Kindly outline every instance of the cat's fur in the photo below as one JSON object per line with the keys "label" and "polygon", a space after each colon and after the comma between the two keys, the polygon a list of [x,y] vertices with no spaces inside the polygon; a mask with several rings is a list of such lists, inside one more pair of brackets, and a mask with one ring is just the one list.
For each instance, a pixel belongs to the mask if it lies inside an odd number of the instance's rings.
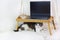
{"label": "cat's fur", "polygon": [[[19,31],[19,29],[24,30],[25,30],[25,28],[21,26],[24,24],[27,24],[29,28],[33,29],[36,33],[36,29],[35,26],[37,23],[35,22],[24,22],[24,23],[20,25],[16,31]],[[38,23],[40,25],[41,28],[43,25],[43,23]]]}

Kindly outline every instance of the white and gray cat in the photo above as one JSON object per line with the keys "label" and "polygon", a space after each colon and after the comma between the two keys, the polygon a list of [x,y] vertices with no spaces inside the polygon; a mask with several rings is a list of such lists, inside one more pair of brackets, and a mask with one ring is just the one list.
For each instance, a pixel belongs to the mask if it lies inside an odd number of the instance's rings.
{"label": "white and gray cat", "polygon": [[[36,22],[38,23],[34,22],[24,22],[24,23],[20,25],[17,29],[18,30],[13,30],[16,32],[20,30],[18,29],[25,30],[25,27],[21,27],[25,24],[27,24],[29,28],[35,31],[35,33],[38,29],[39,28],[43,26],[43,23],[40,23]],[[38,27],[35,25],[40,25]]]}

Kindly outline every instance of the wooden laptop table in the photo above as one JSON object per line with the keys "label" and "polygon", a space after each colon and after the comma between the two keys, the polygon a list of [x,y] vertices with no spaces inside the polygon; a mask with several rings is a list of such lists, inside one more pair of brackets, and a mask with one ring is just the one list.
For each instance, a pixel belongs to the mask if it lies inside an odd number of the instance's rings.
{"label": "wooden laptop table", "polygon": [[48,24],[48,29],[51,36],[52,34],[52,30],[50,26],[51,21],[53,25],[54,30],[55,29],[56,29],[54,22],[54,19],[51,15],[50,19],[46,20],[42,20],[38,19],[40,20],[36,19],[22,19],[18,17],[17,16],[16,23],[17,21],[16,26],[16,31],[18,27],[18,22],[38,22],[43,23],[44,22]]}

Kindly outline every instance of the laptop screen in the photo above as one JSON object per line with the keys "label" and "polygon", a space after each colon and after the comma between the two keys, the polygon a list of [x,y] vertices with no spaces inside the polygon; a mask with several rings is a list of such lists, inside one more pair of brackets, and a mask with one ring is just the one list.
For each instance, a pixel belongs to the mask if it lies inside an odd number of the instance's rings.
{"label": "laptop screen", "polygon": [[[50,1],[34,1],[32,2],[31,0],[30,4],[30,8],[31,18],[33,19],[41,19],[42,17],[46,18],[45,17],[49,18],[50,16]],[[41,18],[39,18],[39,17],[40,17]]]}

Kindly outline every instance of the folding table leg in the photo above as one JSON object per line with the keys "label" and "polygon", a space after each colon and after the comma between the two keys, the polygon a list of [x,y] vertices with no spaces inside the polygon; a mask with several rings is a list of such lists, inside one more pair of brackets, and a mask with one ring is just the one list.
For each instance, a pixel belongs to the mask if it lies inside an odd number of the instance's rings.
{"label": "folding table leg", "polygon": [[56,27],[54,21],[55,20],[52,20],[54,28],[56,31]]}
{"label": "folding table leg", "polygon": [[14,32],[18,32],[19,31],[18,28],[18,22],[16,22],[16,30],[14,30]]}
{"label": "folding table leg", "polygon": [[51,36],[52,34],[50,26],[50,22],[48,22],[48,29]]}

